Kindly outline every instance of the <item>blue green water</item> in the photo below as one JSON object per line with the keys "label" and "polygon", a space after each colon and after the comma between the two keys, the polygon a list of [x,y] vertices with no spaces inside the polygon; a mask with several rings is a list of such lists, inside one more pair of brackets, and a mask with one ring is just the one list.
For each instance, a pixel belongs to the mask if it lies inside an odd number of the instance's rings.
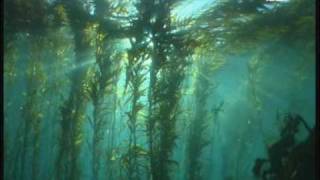
{"label": "blue green water", "polygon": [[288,180],[315,180],[314,168],[315,87],[315,1],[311,0],[150,0],[5,0],[4,7],[4,180],[98,180],[102,179],[113,180]]}

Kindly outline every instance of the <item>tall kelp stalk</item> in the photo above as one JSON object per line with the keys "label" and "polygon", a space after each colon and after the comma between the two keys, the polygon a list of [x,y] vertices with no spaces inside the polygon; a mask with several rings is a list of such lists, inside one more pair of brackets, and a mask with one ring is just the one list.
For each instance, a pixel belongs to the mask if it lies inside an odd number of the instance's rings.
{"label": "tall kelp stalk", "polygon": [[247,96],[249,107],[248,119],[244,123],[245,126],[239,131],[237,136],[238,138],[236,142],[239,150],[238,153],[239,154],[235,160],[236,165],[235,168],[235,179],[243,179],[243,174],[248,167],[250,163],[246,160],[248,156],[252,156],[252,154],[255,149],[252,147],[255,142],[254,136],[253,135],[258,133],[264,136],[263,125],[261,114],[263,106],[263,103],[261,95],[261,85],[260,81],[264,63],[266,56],[264,56],[258,51],[257,54],[253,55],[248,62],[247,67],[248,74],[247,83]]}
{"label": "tall kelp stalk", "polygon": [[190,124],[187,144],[186,149],[187,154],[186,155],[187,162],[186,169],[186,175],[185,175],[187,179],[205,179],[209,177],[204,177],[204,162],[201,158],[203,154],[205,149],[209,144],[213,146],[213,137],[218,134],[213,131],[217,131],[218,126],[217,119],[217,114],[221,110],[222,104],[216,107],[210,107],[208,103],[217,85],[212,79],[213,74],[223,66],[225,62],[224,58],[216,52],[213,51],[209,56],[204,54],[209,52],[207,52],[200,49],[197,56],[195,56],[194,64],[195,68],[195,76],[194,93],[194,113],[191,120]]}
{"label": "tall kelp stalk", "polygon": [[[4,73],[4,88],[3,86],[4,94],[4,108],[3,106],[4,114],[4,129],[3,127],[4,135],[4,163],[6,164],[4,167],[4,175],[5,179],[9,179],[6,177],[14,177],[14,169],[18,170],[17,165],[19,163],[12,163],[17,161],[18,154],[16,151],[21,143],[18,142],[20,129],[19,129],[13,138],[11,138],[11,132],[9,131],[8,124],[12,118],[8,112],[10,112],[12,108],[13,110],[11,96],[7,95],[9,93],[13,91],[13,88],[16,83],[17,79],[17,64],[19,57],[18,48],[15,46],[17,45],[16,40],[17,42],[16,38],[11,39],[7,38],[4,41],[4,63],[3,61],[4,69],[3,67]],[[16,150],[11,149],[12,144],[16,144],[14,149]],[[5,36],[6,38],[6,33]]]}
{"label": "tall kelp stalk", "polygon": [[[96,31],[95,45],[96,47],[95,53],[96,63],[98,67],[93,78],[93,82],[91,85],[91,90],[90,94],[93,105],[93,117],[91,121],[91,126],[93,131],[92,144],[92,179],[99,179],[99,175],[101,160],[101,156],[103,155],[103,151],[101,145],[104,139],[104,131],[107,123],[106,116],[103,109],[105,102],[104,103],[106,93],[111,93],[106,91],[106,88],[111,85],[110,82],[112,75],[111,73],[112,67],[111,68],[112,63],[109,55],[105,53],[105,50],[107,41],[106,32],[105,33],[99,24]],[[103,18],[105,11],[109,6],[106,1],[96,0],[94,2],[96,6],[96,15]]]}
{"label": "tall kelp stalk", "polygon": [[170,179],[170,166],[176,164],[170,157],[174,147],[177,136],[175,130],[176,121],[178,114],[178,104],[180,97],[180,90],[181,84],[184,78],[185,68],[188,64],[188,57],[191,53],[190,43],[186,40],[182,40],[182,34],[177,33],[173,33],[173,27],[171,27],[170,11],[175,1],[158,1],[153,2],[148,1],[143,3],[150,13],[152,18],[150,22],[151,26],[153,48],[151,65],[150,70],[149,101],[149,118],[147,124],[147,133],[149,140],[149,146],[151,173],[151,177],[156,180],[165,179]]}
{"label": "tall kelp stalk", "polygon": [[[90,85],[90,96],[93,105],[93,109],[92,118],[89,117],[89,121],[93,132],[92,141],[92,179],[99,179],[100,162],[100,158],[102,154],[101,146],[101,142],[103,142],[104,134],[104,130],[106,125],[106,121],[105,116],[102,115],[103,111],[102,109],[103,107],[107,84],[106,78],[111,78],[106,76],[101,75],[104,74],[111,68],[108,64],[110,64],[109,59],[103,57],[108,57],[103,55],[103,41],[104,37],[101,33],[97,37],[96,57],[96,61],[98,68],[94,73],[92,81]],[[105,63],[107,66],[104,66]]]}
{"label": "tall kelp stalk", "polygon": [[[113,132],[114,121],[111,116],[113,108],[108,108],[112,106],[116,106],[116,103],[113,105],[111,98],[113,98],[117,77],[119,75],[120,67],[119,68],[120,63],[119,54],[114,46],[115,44],[112,38],[113,34],[109,35],[109,31],[102,25],[104,23],[92,22],[87,31],[89,38],[90,44],[95,47],[96,68],[92,69],[93,74],[90,83],[89,92],[91,100],[92,100],[93,108],[92,118],[88,118],[93,131],[92,144],[92,179],[100,179],[100,167],[103,159],[99,157],[104,156],[104,150],[102,146],[104,141],[107,140],[108,144],[106,148],[107,154],[107,159],[109,159],[108,153],[110,154],[113,144],[109,140],[113,141],[114,140],[109,138]],[[112,11],[109,2],[101,0],[95,0],[95,12],[96,18],[101,19],[105,18],[105,16],[111,16]],[[106,168],[107,174],[107,179],[112,178],[112,162],[107,160]],[[105,139],[106,131],[108,137]],[[112,131],[112,133],[108,132]]]}
{"label": "tall kelp stalk", "polygon": [[62,28],[53,29],[49,30],[44,45],[46,50],[45,52],[46,72],[48,75],[48,83],[47,92],[48,96],[45,98],[44,102],[46,106],[43,112],[46,112],[44,117],[46,120],[43,125],[43,130],[44,134],[42,138],[42,157],[49,157],[42,165],[42,174],[44,179],[50,179],[54,177],[55,162],[58,148],[59,148],[59,140],[60,120],[60,108],[67,97],[70,83],[70,79],[68,78],[68,74],[73,71],[72,64],[73,66],[73,61],[72,57],[73,53],[73,39],[70,35],[70,30],[66,27],[60,27]]}
{"label": "tall kelp stalk", "polygon": [[191,122],[187,148],[187,154],[188,164],[186,173],[188,174],[186,179],[194,180],[203,179],[201,171],[201,160],[200,158],[203,150],[209,143],[209,139],[206,138],[206,131],[208,123],[207,120],[207,101],[210,94],[209,91],[210,83],[210,79],[208,78],[210,67],[206,59],[199,59],[197,62],[198,73],[196,79],[194,96],[195,94],[195,111],[193,119]]}
{"label": "tall kelp stalk", "polygon": [[70,75],[71,81],[71,85],[69,97],[64,103],[61,109],[61,113],[62,117],[61,122],[61,130],[60,145],[56,164],[55,175],[57,179],[71,179],[69,180],[77,179],[81,176],[79,166],[79,159],[80,149],[83,140],[82,129],[82,125],[85,118],[85,112],[88,99],[86,96],[86,91],[88,84],[84,81],[87,74],[87,67],[82,65],[91,58],[89,53],[90,47],[89,43],[85,39],[86,35],[85,32],[85,28],[87,20],[82,11],[81,4],[77,1],[63,1],[60,7],[65,10],[67,17],[66,17],[69,24],[74,35],[75,53],[75,63],[77,68],[72,71]]}
{"label": "tall kelp stalk", "polygon": [[[24,124],[24,135],[22,157],[21,162],[22,170],[20,176],[22,180],[25,176],[29,176],[30,174],[24,172],[28,160],[27,156],[30,151],[27,149],[32,149],[31,162],[32,172],[31,178],[37,180],[35,179],[39,179],[39,172],[40,168],[39,163],[40,153],[40,140],[41,126],[43,119],[44,115],[42,111],[44,99],[43,99],[46,91],[45,87],[46,83],[46,76],[44,71],[43,62],[43,56],[41,48],[43,45],[43,37],[31,36],[31,43],[30,54],[26,76],[26,98],[22,113],[25,121]],[[33,147],[29,148],[30,143]]]}
{"label": "tall kelp stalk", "polygon": [[[118,58],[119,54],[115,48],[108,46],[108,44],[113,44],[111,40],[106,37],[106,33],[104,32],[98,27],[98,30],[96,36],[96,60],[97,68],[94,72],[93,78],[90,86],[90,95],[93,105],[93,118],[89,119],[91,126],[93,130],[92,149],[92,167],[93,179],[99,179],[99,173],[100,167],[102,160],[100,157],[104,155],[102,147],[102,143],[105,139],[105,133],[107,129],[112,131],[113,120],[111,119],[111,115],[114,109],[107,106],[113,106],[112,98],[114,93],[114,87],[116,84],[115,80],[116,80],[120,70],[119,65],[120,59]],[[111,168],[110,164],[107,164],[107,169]],[[113,147],[107,147],[107,151],[111,151],[109,149]],[[105,98],[110,96],[110,99]],[[109,132],[107,135],[109,136]]]}
{"label": "tall kelp stalk", "polygon": [[[73,71],[71,77],[71,89],[69,97],[62,108],[62,122],[61,120],[62,131],[61,136],[68,138],[61,139],[59,152],[56,164],[56,178],[64,177],[67,179],[77,179],[80,175],[79,170],[79,166],[77,161],[80,153],[80,149],[82,142],[81,131],[83,119],[85,113],[87,102],[87,91],[90,91],[90,87],[86,86],[88,85],[84,80],[87,73],[87,66],[90,54],[90,38],[87,38],[87,30],[88,26],[96,24],[99,28],[98,32],[98,36],[106,32],[114,37],[126,37],[131,33],[123,33],[128,31],[123,27],[119,27],[119,23],[115,19],[114,21],[109,19],[112,15],[109,11],[109,7],[107,2],[102,0],[97,0],[92,3],[95,8],[95,12],[93,15],[88,8],[84,7],[82,2],[75,0],[70,1],[68,0],[63,0],[54,2],[57,13],[57,22],[61,21],[59,25],[69,25],[74,36],[75,50],[76,67]],[[111,78],[108,75],[102,74],[102,81],[106,79]],[[108,64],[108,62],[98,62],[103,66]],[[100,46],[99,46],[99,51],[106,50]],[[111,73],[106,70],[105,73]]]}
{"label": "tall kelp stalk", "polygon": [[187,64],[187,59],[181,59],[186,54],[177,53],[175,57],[171,57],[168,63],[162,66],[159,80],[155,88],[156,90],[156,94],[154,94],[156,101],[154,101],[153,111],[154,113],[153,117],[151,117],[155,119],[156,129],[154,136],[156,136],[154,145],[153,150],[155,154],[155,169],[153,169],[153,175],[155,179],[170,179],[170,166],[176,164],[170,157],[174,147],[177,136],[175,129],[175,125],[179,112],[178,105],[180,97],[180,85],[183,80],[184,76],[184,69]]}
{"label": "tall kelp stalk", "polygon": [[[119,175],[120,169],[118,165],[119,159],[116,159],[117,155],[116,151],[116,147],[118,139],[117,134],[117,128],[119,123],[117,113],[119,101],[119,97],[117,93],[118,91],[118,86],[119,76],[114,76],[112,80],[113,84],[111,89],[112,93],[110,98],[111,102],[110,113],[110,122],[109,120],[110,127],[108,133],[107,139],[106,158],[106,175],[107,179],[119,179]],[[115,61],[120,62],[120,61],[122,57],[120,56],[116,56],[118,57],[114,59]],[[119,69],[121,72],[121,68],[120,63],[119,63],[117,69]]]}
{"label": "tall kelp stalk", "polygon": [[145,155],[145,151],[142,147],[138,145],[138,139],[139,121],[143,121],[144,116],[140,116],[145,105],[143,104],[141,99],[145,94],[146,89],[142,89],[146,79],[146,61],[151,58],[150,55],[150,49],[151,43],[149,38],[150,34],[149,30],[148,30],[150,18],[150,13],[145,6],[147,2],[141,2],[136,6],[139,11],[137,15],[137,19],[132,21],[132,25],[133,37],[129,39],[130,41],[131,47],[128,51],[128,62],[126,68],[126,79],[125,90],[129,87],[130,96],[128,100],[130,103],[130,111],[126,113],[128,117],[127,126],[128,124],[129,134],[128,151],[124,158],[126,162],[125,164],[128,172],[128,178],[133,180],[138,179],[143,179],[141,172],[143,167],[142,162],[138,159],[140,159],[142,155]]}
{"label": "tall kelp stalk", "polygon": [[143,33],[137,33],[135,40],[131,39],[131,48],[128,53],[127,78],[127,82],[129,86],[131,95],[130,99],[130,103],[131,111],[127,112],[128,118],[127,124],[129,129],[129,137],[127,159],[128,178],[133,180],[137,179],[141,179],[140,169],[141,163],[138,162],[139,157],[139,153],[142,147],[138,146],[138,139],[137,135],[138,127],[138,118],[143,118],[139,114],[144,107],[143,103],[141,101],[141,97],[144,96],[145,88],[144,90],[142,86],[146,79],[144,70],[145,68],[144,63],[147,59],[149,55],[148,55],[146,51],[146,47],[147,43],[143,39]]}
{"label": "tall kelp stalk", "polygon": [[[117,101],[117,89],[119,77],[121,70],[121,62],[123,59],[123,52],[121,52],[121,38],[127,37],[130,33],[118,36],[118,35],[127,30],[124,26],[118,28],[119,24],[115,24],[123,21],[117,19],[118,15],[122,18],[127,14],[122,11],[125,7],[126,2],[113,1],[95,0],[95,15],[100,20],[97,30],[96,61],[99,67],[100,73],[99,88],[104,88],[104,98],[98,97],[103,104],[101,104],[101,116],[104,120],[105,126],[99,127],[97,126],[104,135],[104,148],[99,150],[105,158],[101,159],[104,166],[105,179],[117,179],[117,167],[115,159],[115,143],[117,138],[115,135],[117,121],[116,114],[118,104]],[[97,160],[102,156],[95,155]],[[114,24],[110,19],[118,21]]]}
{"label": "tall kelp stalk", "polygon": [[128,118],[128,122],[127,122],[130,133],[129,132],[128,152],[127,157],[128,165],[127,163],[128,173],[128,178],[131,179],[139,179],[138,165],[137,160],[137,155],[135,151],[137,144],[137,116],[139,112],[143,107],[143,104],[139,102],[139,99],[143,92],[141,91],[140,90],[141,84],[143,83],[144,79],[140,71],[143,62],[141,58],[140,57],[135,55],[135,47],[134,45],[131,51],[128,56],[128,60],[129,62],[128,67],[127,67],[130,75],[129,76],[130,78],[129,83],[131,88],[132,94],[130,106],[131,106],[131,111],[127,112]]}
{"label": "tall kelp stalk", "polygon": [[251,60],[249,61],[247,66],[248,74],[248,82],[247,86],[248,90],[248,100],[253,110],[252,115],[252,119],[249,120],[249,125],[252,125],[254,129],[259,129],[260,132],[263,133],[263,127],[262,120],[260,116],[260,114],[262,110],[263,104],[261,96],[261,79],[263,67],[266,62],[266,55],[262,56],[264,55],[258,53],[257,55],[253,56]]}
{"label": "tall kelp stalk", "polygon": [[[37,0],[32,0],[27,2],[13,0],[4,2],[5,7],[4,10],[5,36],[4,40],[5,46],[5,83],[12,83],[18,75],[25,75],[26,79],[27,89],[25,93],[25,98],[21,98],[24,104],[20,107],[21,114],[17,112],[21,117],[22,122],[18,123],[17,132],[13,141],[15,141],[16,145],[13,150],[10,150],[13,164],[7,163],[5,167],[11,169],[4,175],[10,179],[21,179],[26,176],[34,176],[35,179],[39,172],[39,151],[40,123],[42,119],[40,114],[41,110],[41,94],[42,89],[36,89],[42,87],[45,80],[44,79],[42,65],[42,63],[38,56],[40,52],[34,52],[40,50],[35,47],[38,46],[42,46],[36,40],[45,34],[48,23],[48,15],[46,2]],[[35,44],[29,55],[30,55],[28,62],[28,74],[24,74],[27,72],[21,70],[14,72],[14,66],[18,70],[24,62],[17,63],[18,58],[14,56],[25,53],[24,51],[19,48],[18,42],[22,42],[24,38],[31,40],[31,42]],[[26,172],[26,168],[31,163],[34,167],[30,171]],[[16,41],[15,48],[11,46]],[[12,54],[15,49],[17,54]],[[11,58],[6,55],[13,56],[12,58]],[[29,155],[33,158],[29,159]],[[23,57],[20,55],[19,59]],[[31,162],[26,164],[30,160]]]}
{"label": "tall kelp stalk", "polygon": [[109,45],[106,48],[106,54],[109,54],[109,58],[112,63],[111,68],[111,73],[109,74],[110,78],[108,81],[107,96],[105,97],[106,101],[104,107],[104,115],[107,120],[107,127],[103,130],[106,135],[104,140],[105,144],[103,151],[103,157],[102,161],[105,165],[104,170],[105,170],[104,174],[106,179],[117,179],[117,171],[119,168],[117,165],[117,155],[115,151],[118,138],[116,135],[116,130],[118,122],[117,115],[117,111],[119,103],[118,102],[118,96],[117,92],[118,86],[118,82],[121,70],[121,62],[123,57],[123,53],[119,51],[117,44],[119,42],[116,40],[114,41],[109,41]]}

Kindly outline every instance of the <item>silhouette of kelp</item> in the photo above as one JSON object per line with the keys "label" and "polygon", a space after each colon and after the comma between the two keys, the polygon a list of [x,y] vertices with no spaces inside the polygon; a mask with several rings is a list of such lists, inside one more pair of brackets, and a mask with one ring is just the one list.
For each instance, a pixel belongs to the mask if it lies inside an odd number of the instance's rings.
{"label": "silhouette of kelp", "polygon": [[[285,179],[300,180],[304,179],[311,180],[315,179],[314,164],[314,160],[315,156],[314,151],[315,130],[309,128],[304,119],[299,115],[288,114],[284,117],[285,123],[284,127],[281,130],[281,135],[279,140],[270,146],[269,146],[267,150],[268,154],[268,159],[263,159],[259,158],[255,160],[255,165],[252,171],[256,177],[260,177],[264,180],[278,180]],[[300,124],[308,131],[309,135],[304,141],[300,142],[296,142],[295,135],[298,133]]]}

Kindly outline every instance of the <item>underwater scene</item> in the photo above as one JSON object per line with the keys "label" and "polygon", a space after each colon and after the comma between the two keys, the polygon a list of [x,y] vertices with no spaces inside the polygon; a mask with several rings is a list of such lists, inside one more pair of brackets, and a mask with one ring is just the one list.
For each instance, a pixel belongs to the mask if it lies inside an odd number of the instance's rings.
{"label": "underwater scene", "polygon": [[315,180],[315,167],[316,62],[315,55],[315,0],[4,0],[4,107],[4,180]]}

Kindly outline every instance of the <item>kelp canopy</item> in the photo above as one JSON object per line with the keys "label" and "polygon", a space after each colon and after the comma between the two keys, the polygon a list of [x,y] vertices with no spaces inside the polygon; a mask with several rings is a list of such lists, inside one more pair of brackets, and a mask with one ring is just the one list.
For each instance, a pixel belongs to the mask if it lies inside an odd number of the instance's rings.
{"label": "kelp canopy", "polygon": [[314,170],[315,79],[315,0],[26,0],[4,0],[4,179],[9,180],[79,180],[83,179],[132,180],[205,180],[209,179],[226,180],[254,179],[275,180],[292,179],[315,180]]}

